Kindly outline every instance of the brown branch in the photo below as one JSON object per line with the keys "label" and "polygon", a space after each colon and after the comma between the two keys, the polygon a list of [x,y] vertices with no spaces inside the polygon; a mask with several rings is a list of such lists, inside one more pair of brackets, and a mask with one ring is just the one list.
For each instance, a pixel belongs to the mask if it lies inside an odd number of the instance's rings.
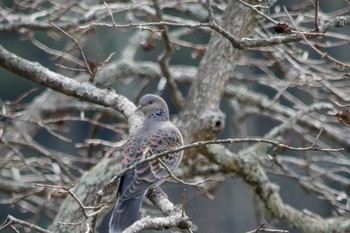
{"label": "brown branch", "polygon": [[[160,67],[161,71],[167,81],[168,86],[169,84],[170,92],[171,96],[175,106],[178,110],[182,108],[183,107],[184,99],[182,95],[177,86],[177,85],[172,76],[169,67],[169,62],[173,53],[173,46],[172,46],[167,27],[163,25],[162,25],[160,26],[159,26],[161,33],[162,38],[165,49],[161,55],[160,54],[158,60]],[[157,0],[153,0],[155,11],[156,9],[156,18],[159,22],[163,20],[161,7],[159,1]]]}
{"label": "brown branch", "polygon": [[213,195],[208,192],[203,185],[204,183],[213,181],[216,182],[221,182],[225,180],[223,179],[220,180],[206,179],[193,183],[184,181],[179,178],[175,176],[168,166],[160,159],[158,158],[157,160],[166,170],[170,177],[180,184],[182,184],[190,186],[194,186],[199,189],[202,193],[206,195],[208,198],[213,199]]}
{"label": "brown branch", "polygon": [[[58,58],[62,58],[63,59],[69,63],[73,63],[81,67],[85,66],[84,65],[84,63],[80,60],[72,55],[67,53],[63,51],[53,49],[42,43],[36,39],[35,40],[34,36],[32,36],[29,38],[33,45],[46,52],[46,53]],[[81,71],[86,71],[86,69],[78,69]],[[55,64],[60,67],[63,65],[59,64]],[[67,66],[66,69],[69,69]],[[72,69],[74,68],[69,68]],[[77,69],[76,67],[75,69]]]}
{"label": "brown branch", "polygon": [[278,22],[262,12],[257,8],[267,9],[271,8],[269,6],[259,5],[253,5],[246,2],[242,0],[238,0],[239,2],[253,10],[260,15],[263,16],[263,17],[276,25],[280,23]]}
{"label": "brown branch", "polygon": [[[43,184],[35,184],[34,186],[38,187],[51,188],[60,190],[61,189],[66,191],[75,201],[79,206],[82,213],[83,213],[84,217],[83,219],[77,222],[59,222],[60,224],[74,226],[79,225],[85,221],[87,219],[98,215],[101,214],[104,209],[108,209],[109,203],[102,204],[97,206],[85,206],[82,202],[77,196],[71,189],[73,188],[73,185],[69,186],[49,185]],[[93,212],[89,213],[88,214],[87,210],[93,210]]]}
{"label": "brown branch", "polygon": [[215,22],[214,15],[211,3],[211,0],[206,0],[206,4],[208,9],[209,23],[209,27],[217,32],[230,41],[233,47],[238,49],[242,49],[244,48],[241,43],[241,39],[237,38],[227,30],[226,30]]}
{"label": "brown branch", "polygon": [[315,17],[314,21],[315,27],[315,31],[318,32],[320,31],[318,20],[319,20],[319,0],[315,0],[315,7],[314,5],[315,11]]}
{"label": "brown branch", "polygon": [[321,56],[321,58],[325,58],[332,62],[333,62],[342,69],[350,69],[350,64],[346,64],[331,56],[327,53],[322,52],[322,51],[314,46],[308,39],[305,34],[300,31],[297,26],[293,19],[290,15],[286,8],[284,6],[284,10],[291,21],[299,34],[300,34],[309,46]]}
{"label": "brown branch", "polygon": [[90,75],[90,79],[88,80],[92,83],[96,74],[96,72],[92,72],[90,65],[86,58],[84,51],[80,44],[78,40],[77,40],[71,35],[67,32],[62,29],[53,23],[50,23],[53,27],[65,35],[75,43],[78,48],[85,64],[85,68],[88,72]]}

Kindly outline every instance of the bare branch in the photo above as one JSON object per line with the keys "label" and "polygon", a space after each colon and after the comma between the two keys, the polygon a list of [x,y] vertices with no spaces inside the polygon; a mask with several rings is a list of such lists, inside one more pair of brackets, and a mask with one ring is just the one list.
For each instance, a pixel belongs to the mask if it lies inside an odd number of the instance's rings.
{"label": "bare branch", "polygon": [[[165,50],[158,58],[160,66],[162,73],[166,79],[170,89],[174,103],[177,108],[177,109],[181,109],[183,105],[184,99],[175,82],[173,79],[169,69],[169,62],[173,53],[173,49],[171,43],[169,35],[168,30],[164,25],[161,25],[160,28],[161,33]],[[163,19],[162,15],[162,11],[158,0],[154,0],[154,5],[156,12],[156,18],[157,20],[162,21]]]}
{"label": "bare branch", "polygon": [[338,149],[320,148],[314,145],[314,144],[309,147],[292,147],[274,140],[258,138],[239,138],[237,139],[223,139],[215,140],[201,141],[186,145],[173,149],[165,151],[161,153],[155,154],[147,158],[145,158],[130,166],[124,169],[119,173],[113,177],[111,179],[108,183],[103,189],[99,191],[99,196],[103,196],[109,188],[110,186],[115,185],[118,180],[129,171],[133,170],[142,164],[149,162],[153,160],[156,160],[166,155],[180,151],[184,150],[203,146],[213,144],[222,144],[245,143],[264,143],[274,145],[275,147],[273,154],[274,159],[278,150],[284,149],[294,151],[310,151],[310,150],[326,152],[336,152],[344,150],[341,148]]}
{"label": "bare branch", "polygon": [[85,54],[79,42],[72,36],[67,32],[60,28],[56,25],[52,23],[50,24],[59,31],[61,32],[73,41],[76,45],[77,46],[84,61],[86,70],[87,70],[90,75],[90,77],[89,81],[92,83],[94,79],[95,73],[94,74],[90,68],[90,65],[86,58]]}
{"label": "bare branch", "polygon": [[43,67],[37,63],[30,62],[11,53],[6,50],[0,45],[0,64],[4,67],[11,71],[40,84],[44,84],[48,87],[65,94],[69,96],[73,96],[83,100],[102,105],[106,107],[111,107],[118,111],[122,112],[128,120],[136,120],[132,117],[135,105],[131,103],[126,98],[116,94],[111,90],[102,90],[96,87],[86,83],[81,83],[64,76],[55,73]]}
{"label": "bare branch", "polygon": [[[255,222],[266,222],[250,232],[287,232],[281,229],[273,229],[268,221],[280,221],[302,232],[348,232],[350,228],[348,216],[350,173],[349,150],[350,102],[350,73],[346,72],[350,37],[346,30],[350,24],[349,9],[335,3],[324,12],[318,0],[306,2],[300,5],[290,2],[286,8],[280,0],[270,7],[269,2],[249,0],[227,1],[177,1],[122,1],[100,4],[95,1],[60,1],[35,0],[31,1],[13,1],[0,8],[0,32],[13,32],[19,36],[1,38],[3,45],[0,49],[0,66],[35,83],[51,89],[41,92],[23,91],[20,81],[13,90],[4,90],[11,97],[0,96],[0,150],[4,156],[0,160],[0,189],[4,196],[1,203],[28,213],[32,218],[23,224],[15,224],[8,219],[2,227],[16,232],[36,227],[43,214],[54,220],[48,229],[51,232],[95,232],[107,210],[107,206],[116,200],[115,195],[117,184],[121,176],[142,163],[157,159],[170,178],[184,185],[190,185],[188,200],[178,194],[179,205],[174,205],[159,188],[150,190],[147,197],[166,217],[154,218],[143,218],[127,230],[135,233],[143,229],[183,228],[192,233],[196,228],[186,215],[193,199],[204,194],[213,198],[215,190],[231,182],[221,182],[236,176],[251,189],[259,214]],[[136,100],[145,93],[168,90],[173,103],[168,105],[175,123],[182,133],[186,145],[160,154],[152,154],[150,160],[141,159],[135,166],[121,171],[122,148],[127,136],[127,120],[130,127],[129,134],[137,129],[141,116],[134,113],[135,105],[118,93],[123,93],[131,100]],[[327,218],[307,204],[297,209],[290,198],[281,194],[286,180],[290,180],[315,200],[319,199],[333,210]],[[161,157],[179,150],[185,150],[182,166],[173,173],[161,162]],[[43,61],[48,68],[60,63],[51,71],[30,60]],[[3,85],[12,87],[5,72]],[[154,211],[146,208],[147,214],[153,215]],[[219,135],[228,139],[213,140]],[[303,192],[298,192],[298,198],[303,199]],[[206,227],[205,222],[201,222],[200,230]],[[285,179],[279,188],[280,177]],[[117,93],[110,91],[109,87],[115,88]],[[96,86],[88,84],[90,78]],[[57,30],[69,40],[57,34]],[[83,51],[83,43],[89,46]],[[21,49],[24,43],[28,50]],[[74,187],[64,186],[75,183]]]}
{"label": "bare branch", "polygon": [[20,220],[10,215],[8,215],[6,219],[2,225],[0,226],[0,230],[2,230],[9,226],[12,227],[14,227],[14,225],[19,225],[25,228],[28,228],[37,232],[42,233],[51,233],[53,232],[44,229],[40,227],[30,223],[26,222],[22,220]]}

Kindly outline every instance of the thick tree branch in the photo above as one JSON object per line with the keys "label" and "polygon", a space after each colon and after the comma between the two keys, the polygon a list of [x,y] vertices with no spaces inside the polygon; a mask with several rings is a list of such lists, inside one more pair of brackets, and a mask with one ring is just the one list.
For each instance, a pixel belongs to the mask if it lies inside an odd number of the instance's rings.
{"label": "thick tree branch", "polygon": [[151,218],[145,217],[136,222],[124,231],[124,233],[134,233],[150,229],[163,230],[175,227],[182,229],[188,229],[191,233],[192,223],[190,218],[184,214],[184,210],[180,206],[176,206],[168,200],[167,196],[163,192],[158,189],[150,189],[147,194],[148,199],[167,217],[161,217]]}
{"label": "thick tree branch", "polygon": [[[224,114],[219,110],[220,102],[225,90],[225,86],[240,56],[241,52],[239,49],[235,49],[229,41],[220,34],[213,32],[208,46],[208,51],[203,58],[200,65],[197,76],[191,86],[184,111],[180,115],[181,121],[180,125],[184,127],[184,139],[189,142],[200,140],[211,139],[224,128],[225,118]],[[239,38],[248,36],[252,34],[253,30],[258,22],[253,11],[243,6],[237,1],[230,1],[227,6],[223,15],[223,28],[232,34]],[[212,10],[209,7],[209,12]]]}
{"label": "thick tree branch", "polygon": [[114,91],[107,89],[102,90],[88,83],[82,83],[53,72],[48,69],[43,67],[38,63],[31,62],[17,56],[0,46],[0,65],[8,70],[34,82],[40,84],[64,94],[69,96],[73,96],[81,100],[87,101],[107,107],[110,107],[122,113],[129,121],[133,126],[136,120],[133,113],[135,109],[135,105],[126,98],[115,93]]}
{"label": "thick tree branch", "polygon": [[350,220],[344,217],[316,219],[289,205],[284,202],[283,201],[279,193],[279,186],[271,182],[259,161],[260,160],[259,156],[266,154],[268,149],[267,145],[258,144],[244,151],[241,151],[239,155],[231,152],[221,145],[207,145],[201,152],[203,153],[214,162],[221,166],[226,172],[233,172],[243,179],[254,191],[263,203],[268,216],[281,219],[291,225],[299,229],[303,232],[318,232],[322,233],[337,232],[346,232],[350,230]]}

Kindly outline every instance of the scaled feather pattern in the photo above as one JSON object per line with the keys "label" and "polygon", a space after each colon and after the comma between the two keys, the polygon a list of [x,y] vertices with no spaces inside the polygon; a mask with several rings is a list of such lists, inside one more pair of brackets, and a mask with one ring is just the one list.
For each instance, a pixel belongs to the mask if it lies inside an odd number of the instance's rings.
{"label": "scaled feather pattern", "polygon": [[[124,169],[143,159],[147,158],[151,156],[168,150],[177,148],[183,145],[183,141],[180,131],[169,121],[169,113],[167,104],[161,97],[151,94],[147,94],[141,98],[137,111],[142,111],[145,115],[142,125],[130,135],[124,148],[124,158],[122,164],[122,168]],[[117,194],[119,198],[110,218],[109,233],[120,233],[135,222],[138,218],[138,215],[144,196],[148,189],[158,186],[162,183],[170,176],[166,169],[157,159],[151,162],[140,164],[137,168],[126,173],[121,179]],[[159,159],[172,171],[178,167],[182,158],[182,151],[168,154]]]}

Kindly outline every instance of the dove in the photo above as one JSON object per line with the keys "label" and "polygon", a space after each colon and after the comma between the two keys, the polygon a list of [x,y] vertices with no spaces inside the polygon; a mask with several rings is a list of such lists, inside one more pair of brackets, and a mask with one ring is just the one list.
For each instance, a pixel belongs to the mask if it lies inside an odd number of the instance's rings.
{"label": "dove", "polygon": [[[123,151],[122,170],[143,159],[168,150],[177,148],[183,145],[183,139],[180,132],[170,121],[168,106],[162,98],[156,95],[151,94],[147,94],[140,99],[140,104],[136,110],[144,112],[144,118],[142,124],[134,131],[129,136]],[[121,177],[119,186],[117,192],[118,199],[111,216],[109,224],[109,233],[120,233],[128,227],[138,220],[139,211],[141,207],[143,199],[148,189],[156,187],[162,184],[169,177],[169,173],[163,165],[157,159],[149,162],[141,164]],[[178,167],[182,159],[183,151],[173,152],[160,158],[161,161],[172,171]]]}

